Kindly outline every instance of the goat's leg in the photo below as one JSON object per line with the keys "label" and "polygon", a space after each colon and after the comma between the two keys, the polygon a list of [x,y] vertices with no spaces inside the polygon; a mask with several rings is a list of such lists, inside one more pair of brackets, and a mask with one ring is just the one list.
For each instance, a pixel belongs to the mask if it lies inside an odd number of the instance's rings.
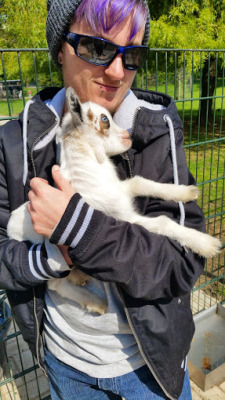
{"label": "goat's leg", "polygon": [[161,216],[152,218],[137,215],[133,217],[131,223],[136,223],[145,227],[150,232],[165,236],[178,242],[185,248],[188,248],[197,254],[204,257],[209,258],[216,256],[219,252],[221,248],[221,242],[217,239],[205,233],[200,232],[194,229],[185,227],[178,224],[169,218],[165,216]]}
{"label": "goat's leg", "polygon": [[79,269],[74,266],[70,273],[67,277],[68,280],[75,285],[82,286],[84,286],[88,284],[88,283],[91,279],[91,277]]}
{"label": "goat's leg", "polygon": [[41,235],[35,232],[31,220],[27,207],[28,202],[26,202],[12,212],[7,226],[7,233],[9,237],[9,238],[18,240],[19,241],[28,240],[32,242],[34,244],[38,244],[43,242],[45,238]]}
{"label": "goat's leg", "polygon": [[48,289],[55,291],[64,298],[74,301],[79,304],[82,308],[86,308],[90,312],[101,314],[105,313],[107,309],[107,302],[99,297],[93,293],[82,287],[74,285],[67,277],[60,279],[52,279],[48,281]]}
{"label": "goat's leg", "polygon": [[155,198],[159,198],[164,200],[171,201],[171,200],[177,202],[181,201],[185,203],[193,200],[197,199],[198,195],[198,190],[196,186],[190,185],[190,186],[160,183],[150,180],[144,178],[139,176],[135,176],[135,177],[122,181],[122,187],[125,192],[129,194],[130,197],[143,196],[147,196]]}

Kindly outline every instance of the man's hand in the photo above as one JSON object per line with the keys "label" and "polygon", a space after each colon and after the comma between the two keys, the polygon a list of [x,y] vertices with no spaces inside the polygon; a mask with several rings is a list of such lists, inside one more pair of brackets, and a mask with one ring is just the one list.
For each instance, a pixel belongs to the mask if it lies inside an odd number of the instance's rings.
{"label": "man's hand", "polygon": [[66,262],[70,267],[73,266],[72,260],[70,258],[68,254],[68,246],[64,245],[57,245],[63,256]]}
{"label": "man's hand", "polygon": [[48,182],[40,178],[33,178],[30,183],[31,189],[28,196],[30,202],[28,205],[28,210],[30,214],[34,230],[38,233],[49,238],[53,230],[61,218],[71,198],[75,192],[68,181],[64,179],[60,172],[60,168],[57,166],[53,166],[52,171],[52,175],[55,182],[58,188],[55,188],[49,185],[48,186]]}

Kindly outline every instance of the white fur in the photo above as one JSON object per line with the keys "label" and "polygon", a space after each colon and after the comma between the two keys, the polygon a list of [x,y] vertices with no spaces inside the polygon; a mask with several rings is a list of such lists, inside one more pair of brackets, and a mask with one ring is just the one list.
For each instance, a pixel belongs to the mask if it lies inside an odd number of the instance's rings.
{"label": "white fur", "polygon": [[[162,235],[177,241],[183,246],[204,257],[212,257],[218,254],[221,244],[219,240],[201,232],[180,225],[165,216],[150,218],[139,214],[135,209],[133,203],[133,198],[137,196],[149,196],[166,200],[187,202],[197,198],[198,192],[196,186],[189,186],[157,183],[138,176],[122,181],[118,178],[114,164],[109,157],[113,155],[124,153],[130,148],[131,142],[128,138],[128,133],[116,125],[108,111],[96,104],[89,102],[81,104],[73,90],[70,87],[67,91],[67,100],[69,111],[63,120],[61,129],[57,134],[61,149],[61,171],[63,175],[90,206],[118,219],[141,225],[151,232],[157,234]],[[90,280],[88,276],[75,268],[66,279],[51,279],[48,284],[49,288],[58,291],[61,296],[72,299],[90,311],[104,313],[107,306],[101,299],[83,288],[74,289],[73,285],[84,285]],[[28,239],[34,243],[39,243],[44,239],[34,232],[29,216],[26,205],[22,205],[19,209],[13,211],[8,226],[8,236],[20,240]]]}

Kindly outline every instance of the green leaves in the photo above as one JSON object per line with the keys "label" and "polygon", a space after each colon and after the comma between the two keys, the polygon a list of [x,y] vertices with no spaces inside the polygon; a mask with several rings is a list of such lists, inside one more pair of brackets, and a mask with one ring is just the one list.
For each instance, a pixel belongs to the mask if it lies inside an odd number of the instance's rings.
{"label": "green leaves", "polygon": [[1,15],[5,15],[5,22],[3,26],[1,26],[0,43],[0,47],[7,48],[18,48],[41,47],[47,47],[45,35],[45,25],[47,13],[46,8],[46,0],[5,0],[1,9]]}
{"label": "green leaves", "polygon": [[[47,15],[46,4],[46,0],[4,0],[0,9],[1,15],[5,17],[1,19],[2,23],[0,23],[0,48],[47,48],[47,44],[45,32],[46,19]],[[26,53],[23,52],[19,53],[4,53],[4,66],[6,79],[22,79],[24,83],[36,81],[38,74],[38,84],[43,79],[47,82],[46,76],[49,81],[49,70],[47,53]],[[1,79],[4,79],[3,68],[3,64],[0,63],[0,73]]]}
{"label": "green leaves", "polygon": [[[225,41],[225,29],[224,25],[225,11],[225,4],[224,0],[176,0],[167,10],[167,12],[152,20],[151,29],[151,35],[150,42],[152,47],[189,48],[211,49],[216,48],[223,48]],[[154,7],[154,2],[149,1],[151,11],[151,2]],[[155,15],[154,9],[152,14]]]}

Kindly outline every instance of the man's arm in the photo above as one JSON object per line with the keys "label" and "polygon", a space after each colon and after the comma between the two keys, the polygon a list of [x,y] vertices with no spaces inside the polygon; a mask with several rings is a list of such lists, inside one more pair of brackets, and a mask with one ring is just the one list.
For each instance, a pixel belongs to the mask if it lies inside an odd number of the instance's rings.
{"label": "man's arm", "polygon": [[[10,215],[10,211],[9,190],[7,181],[8,175],[6,172],[7,165],[6,164],[2,143],[0,143],[0,185],[1,189],[0,204],[0,289],[19,290],[24,291],[31,287],[42,284],[51,278],[58,278],[69,273],[69,269],[57,246],[51,245],[47,241],[38,245],[33,246],[31,242],[27,241],[18,241],[13,239],[9,239],[7,235],[7,226]],[[57,258],[58,263],[55,262]]]}
{"label": "man's arm", "polygon": [[[119,283],[132,297],[143,298],[151,300],[161,297],[170,297],[184,295],[190,291],[198,277],[203,271],[204,263],[203,259],[195,255],[191,251],[187,252],[177,243],[165,237],[150,233],[141,226],[122,221],[117,221],[90,207],[76,194],[72,196],[72,192],[67,188],[68,184],[59,173],[53,170],[54,178],[61,189],[60,193],[56,192],[54,188],[48,187],[49,193],[42,198],[43,204],[40,208],[43,221],[43,225],[39,233],[48,235],[51,231],[50,242],[57,244],[69,246],[69,254],[68,263],[75,264],[83,271],[99,280]],[[203,214],[194,201],[186,204],[186,215],[189,226],[200,230],[204,230]],[[149,216],[153,211],[155,215],[162,213],[177,213],[177,204],[172,205],[165,202],[159,202],[157,207],[151,205],[151,200],[148,209]],[[56,203],[58,207],[57,216],[54,207],[49,215],[47,205],[51,196]],[[32,184],[33,188],[40,183],[36,180]],[[73,222],[73,216],[76,212],[78,217]],[[55,201],[57,193],[59,197],[59,201]],[[63,254],[67,257],[66,247]],[[36,209],[30,213],[38,213]],[[45,220],[49,220],[46,228]]]}
{"label": "man's arm", "polygon": [[[32,206],[30,210],[32,219],[37,225],[39,233],[49,236],[52,243],[69,247],[69,259],[65,247],[63,251],[69,263],[75,264],[88,274],[100,280],[119,283],[132,297],[143,298],[150,300],[158,298],[180,296],[190,292],[196,280],[203,270],[204,260],[195,255],[191,251],[187,252],[177,243],[165,237],[150,233],[141,226],[122,221],[118,221],[90,208],[77,193],[75,195],[67,181],[63,179],[59,171],[53,168],[53,177],[60,190],[48,186],[44,187],[38,179],[34,179],[31,185],[32,191],[30,198]],[[188,225],[200,230],[204,230],[203,214],[194,201],[185,206]],[[155,203],[150,200],[146,215],[158,215],[162,213],[173,216],[179,212],[177,204],[172,205],[159,200],[156,208]],[[192,177],[189,173],[189,183],[193,184]],[[73,220],[73,215],[77,213],[77,218]],[[47,192],[42,194],[42,189]]]}

